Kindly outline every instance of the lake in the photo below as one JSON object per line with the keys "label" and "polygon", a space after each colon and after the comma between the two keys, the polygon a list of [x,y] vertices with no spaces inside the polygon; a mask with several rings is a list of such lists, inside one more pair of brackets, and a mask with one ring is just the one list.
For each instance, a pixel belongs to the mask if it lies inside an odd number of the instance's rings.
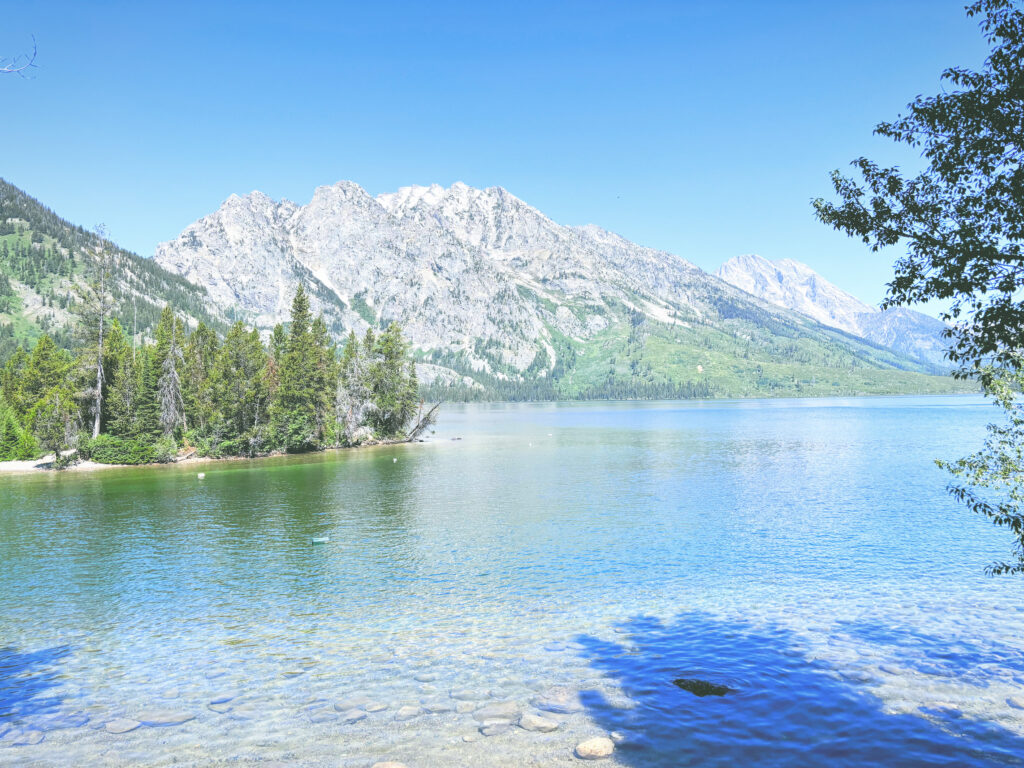
{"label": "lake", "polygon": [[[572,749],[585,738],[613,734],[618,746],[606,766],[986,766],[1024,763],[1024,705],[1024,580],[984,576],[985,564],[1010,555],[1010,536],[952,502],[933,459],[959,457],[977,446],[996,410],[977,396],[956,397],[447,406],[427,443],[207,465],[0,477],[0,765],[240,765],[365,766],[391,759],[410,766],[579,766]],[[544,731],[512,726],[523,712],[538,714]],[[709,682],[726,695],[696,696],[688,679]]]}

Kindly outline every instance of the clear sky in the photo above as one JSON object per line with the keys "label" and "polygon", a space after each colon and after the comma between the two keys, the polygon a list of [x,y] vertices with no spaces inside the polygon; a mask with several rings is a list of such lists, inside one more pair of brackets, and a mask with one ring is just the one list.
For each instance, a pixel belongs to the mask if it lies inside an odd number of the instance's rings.
{"label": "clear sky", "polygon": [[104,222],[115,241],[145,256],[231,195],[257,189],[304,204],[317,186],[349,178],[376,194],[410,184],[502,186],[562,224],[599,224],[636,242],[674,252],[709,270],[740,252],[798,259],[870,303],[881,299],[897,252],[877,254],[814,221],[809,200],[829,192],[828,172],[861,155],[914,167],[916,156],[870,134],[876,122],[893,117],[917,94],[937,91],[940,71],[950,65],[980,66],[987,49],[974,21],[965,17],[962,0],[715,0],[664,2],[261,2],[233,3],[51,2],[4,3],[0,54],[15,54],[38,41],[38,67],[29,79],[0,77],[0,175],[87,228]]}

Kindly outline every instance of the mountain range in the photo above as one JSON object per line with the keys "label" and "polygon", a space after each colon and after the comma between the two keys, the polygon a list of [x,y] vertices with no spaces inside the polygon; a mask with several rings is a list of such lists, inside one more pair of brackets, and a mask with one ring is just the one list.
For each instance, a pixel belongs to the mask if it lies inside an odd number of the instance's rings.
{"label": "mountain range", "polygon": [[829,282],[805,265],[789,259],[771,261],[756,255],[744,255],[730,259],[715,272],[718,277],[735,286],[774,305],[787,308],[812,318],[825,325],[835,327],[926,364],[931,364],[942,370],[950,368],[944,354],[950,342],[942,336],[947,326],[937,319],[903,307],[891,308],[883,311],[868,305]]}
{"label": "mountain range", "polygon": [[[275,200],[259,192],[229,197],[219,209],[188,226],[176,239],[158,246],[153,260],[118,250],[122,266],[117,313],[124,325],[146,335],[162,303],[170,302],[193,325],[201,320],[219,329],[237,318],[264,331],[287,320],[291,299],[300,281],[337,339],[397,320],[413,344],[424,394],[451,399],[536,399],[770,396],[952,391],[964,386],[942,376],[928,357],[895,349],[858,332],[741,289],[675,255],[638,245],[597,226],[562,226],[500,187],[477,189],[462,184],[407,187],[374,197],[353,182],[318,187],[308,205]],[[0,274],[10,277],[9,305],[0,305],[0,334],[12,342],[67,327],[72,287],[101,240],[59,217],[6,182],[0,191]]]}
{"label": "mountain range", "polygon": [[673,254],[637,245],[596,226],[562,226],[499,186],[480,190],[463,184],[407,187],[374,197],[352,181],[317,188],[307,205],[274,200],[259,192],[231,197],[216,211],[187,227],[176,239],[156,247],[157,264],[204,289],[221,308],[234,307],[261,329],[285,321],[294,287],[303,282],[336,335],[399,321],[416,347],[425,384],[457,397],[742,396],[763,394],[891,391],[936,384],[920,375],[939,372],[929,358],[892,349],[857,332],[740,289]]}

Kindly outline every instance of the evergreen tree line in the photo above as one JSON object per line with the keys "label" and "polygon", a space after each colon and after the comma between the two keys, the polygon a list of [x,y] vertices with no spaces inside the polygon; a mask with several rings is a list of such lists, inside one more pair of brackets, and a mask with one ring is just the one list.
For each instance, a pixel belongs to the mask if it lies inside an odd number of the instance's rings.
{"label": "evergreen tree line", "polygon": [[169,461],[186,449],[205,456],[254,456],[276,451],[303,452],[373,440],[405,437],[420,404],[415,366],[397,323],[376,334],[371,328],[361,339],[351,332],[340,351],[331,339],[322,317],[313,318],[302,286],[294,297],[288,329],[278,324],[265,345],[258,332],[236,322],[223,337],[201,322],[191,332],[170,306],[165,306],[151,342],[136,345],[115,318],[104,322],[109,305],[91,303],[86,295],[79,304],[81,341],[73,352],[62,349],[44,334],[31,351],[18,347],[0,370],[0,460],[36,458],[40,454],[78,448],[78,454],[100,462],[132,464]]}

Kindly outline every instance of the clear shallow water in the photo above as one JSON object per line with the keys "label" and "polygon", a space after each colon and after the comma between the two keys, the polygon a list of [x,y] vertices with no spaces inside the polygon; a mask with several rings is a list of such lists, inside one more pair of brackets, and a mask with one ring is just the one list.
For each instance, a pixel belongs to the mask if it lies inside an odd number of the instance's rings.
{"label": "clear shallow water", "polygon": [[[0,765],[368,765],[387,758],[416,766],[578,765],[571,749],[584,738],[616,731],[623,737],[610,763],[629,766],[1024,765],[1024,713],[1006,700],[1024,694],[1024,580],[984,578],[983,566],[1008,552],[1007,536],[949,501],[933,458],[959,456],[977,444],[994,409],[979,398],[941,398],[447,407],[432,443],[258,461],[78,474],[0,477]],[[543,714],[561,722],[550,734],[512,728],[487,737],[479,731],[488,704]],[[697,697],[671,684],[677,678],[700,678],[733,688],[725,697]],[[188,722],[112,735],[106,725],[120,717],[153,722],[186,717]]]}

